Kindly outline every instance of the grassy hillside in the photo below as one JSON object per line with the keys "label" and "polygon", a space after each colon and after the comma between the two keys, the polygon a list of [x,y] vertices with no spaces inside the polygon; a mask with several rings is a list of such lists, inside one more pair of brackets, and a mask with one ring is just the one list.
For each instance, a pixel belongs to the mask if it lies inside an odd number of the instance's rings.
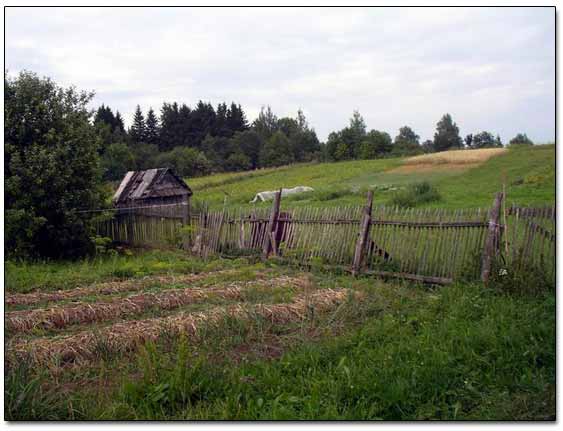
{"label": "grassy hillside", "polygon": [[[507,201],[522,205],[534,205],[555,202],[555,145],[542,145],[528,148],[512,149],[480,163],[475,161],[471,151],[467,151],[467,160],[440,161],[436,163],[409,162],[405,159],[366,160],[335,163],[306,164],[239,173],[220,174],[187,180],[194,190],[194,201],[207,201],[214,209],[225,205],[234,207],[253,206],[249,202],[257,192],[301,185],[314,187],[315,193],[284,199],[283,206],[330,206],[363,204],[367,189],[375,190],[375,204],[386,204],[395,191],[415,182],[428,181],[437,187],[443,199],[426,205],[454,208],[490,206],[494,193],[501,190],[503,174],[507,179]],[[257,206],[269,206],[268,202]]]}

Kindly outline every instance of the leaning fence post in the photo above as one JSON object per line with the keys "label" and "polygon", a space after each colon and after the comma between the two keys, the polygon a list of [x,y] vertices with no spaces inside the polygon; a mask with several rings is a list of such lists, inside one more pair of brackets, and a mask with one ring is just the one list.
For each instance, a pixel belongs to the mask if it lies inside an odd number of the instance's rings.
{"label": "leaning fence post", "polygon": [[357,275],[360,271],[363,259],[367,241],[369,236],[369,231],[371,223],[371,218],[373,199],[373,191],[369,190],[367,196],[367,204],[364,208],[360,225],[360,230],[358,239],[356,244],[353,263],[352,268],[352,274]]}
{"label": "leaning fence post", "polygon": [[499,223],[501,203],[503,196],[502,191],[496,194],[490,214],[487,233],[482,259],[481,280],[486,284],[489,280],[493,258],[497,253],[500,244],[500,228]]}
{"label": "leaning fence post", "polygon": [[279,214],[281,198],[281,188],[280,191],[275,194],[271,212],[264,236],[262,257],[265,259],[269,256],[271,250],[273,249],[275,254],[277,254],[275,243]]}

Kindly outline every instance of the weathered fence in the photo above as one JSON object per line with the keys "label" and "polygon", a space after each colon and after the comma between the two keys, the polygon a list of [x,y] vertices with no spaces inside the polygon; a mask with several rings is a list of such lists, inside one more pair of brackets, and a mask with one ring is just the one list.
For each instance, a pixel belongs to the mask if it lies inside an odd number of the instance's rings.
{"label": "weathered fence", "polygon": [[134,245],[157,244],[181,244],[192,252],[204,257],[216,254],[231,255],[253,255],[267,258],[272,255],[303,266],[324,265],[343,267],[355,274],[366,273],[444,284],[456,279],[480,279],[487,282],[493,270],[499,265],[512,269],[541,268],[553,281],[555,277],[555,207],[538,208],[502,207],[502,194],[497,194],[490,209],[410,209],[373,206],[370,191],[366,205],[328,208],[300,208],[284,209],[281,204],[281,197],[278,193],[271,208],[247,209],[227,209],[220,211],[210,211],[205,207],[196,208],[189,220],[182,218],[182,208],[139,213],[133,210],[117,212],[114,217],[101,222],[98,227],[99,234]]}

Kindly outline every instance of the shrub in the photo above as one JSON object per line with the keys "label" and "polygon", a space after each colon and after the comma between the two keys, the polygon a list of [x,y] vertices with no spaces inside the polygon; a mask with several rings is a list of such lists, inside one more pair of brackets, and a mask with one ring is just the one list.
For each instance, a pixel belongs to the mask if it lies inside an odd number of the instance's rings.
{"label": "shrub", "polygon": [[428,182],[422,182],[411,184],[405,189],[395,193],[390,201],[390,205],[406,208],[414,207],[421,204],[437,201],[441,200],[441,197],[437,189]]}
{"label": "shrub", "polygon": [[23,72],[13,79],[5,77],[5,238],[6,253],[11,257],[27,257],[74,258],[93,253],[95,248],[90,240],[92,229],[92,214],[76,211],[77,208],[99,208],[103,200],[99,167],[98,149],[100,141],[90,120],[91,114],[88,107],[94,93],[80,92],[72,88],[61,88],[52,81],[29,72]]}

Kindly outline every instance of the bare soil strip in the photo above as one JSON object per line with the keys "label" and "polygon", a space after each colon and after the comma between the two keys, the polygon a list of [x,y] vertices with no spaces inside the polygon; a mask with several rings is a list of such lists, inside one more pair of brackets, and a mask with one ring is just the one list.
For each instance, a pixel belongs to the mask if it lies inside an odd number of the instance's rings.
{"label": "bare soil strip", "polygon": [[285,323],[302,320],[310,313],[323,313],[335,308],[347,298],[348,294],[346,290],[323,289],[309,294],[300,295],[296,300],[290,303],[267,305],[260,304],[245,308],[239,304],[226,307],[217,307],[205,312],[173,315],[166,317],[116,323],[109,327],[101,329],[98,333],[88,330],[68,336],[55,338],[45,337],[25,341],[17,340],[9,341],[6,347],[6,361],[8,366],[16,361],[23,360],[30,360],[37,363],[49,363],[62,365],[83,360],[95,360],[105,353],[117,354],[136,350],[138,346],[150,340],[155,341],[164,334],[177,336],[183,334],[197,337],[198,330],[204,326],[214,325],[226,317],[231,317],[245,320],[260,317],[276,323]]}
{"label": "bare soil strip", "polygon": [[53,302],[67,300],[92,295],[109,295],[122,292],[142,290],[154,283],[160,283],[167,284],[176,283],[183,284],[202,280],[211,276],[223,274],[236,273],[236,270],[229,269],[220,271],[211,272],[196,274],[173,275],[150,276],[137,279],[129,279],[121,281],[112,281],[94,284],[90,286],[66,290],[60,290],[53,292],[41,292],[6,294],[5,299],[5,305],[32,305],[44,302]]}
{"label": "bare soil strip", "polygon": [[228,286],[221,288],[196,288],[172,289],[157,293],[144,293],[111,301],[91,303],[82,303],[46,309],[27,310],[10,312],[5,313],[5,327],[9,332],[21,334],[32,332],[35,328],[50,329],[60,329],[75,324],[81,324],[121,318],[142,313],[152,309],[170,310],[189,304],[203,302],[211,297],[240,300],[243,289],[241,285],[246,288],[256,285],[263,287],[303,287],[307,280],[303,278],[282,276],[263,281],[232,283]]}

